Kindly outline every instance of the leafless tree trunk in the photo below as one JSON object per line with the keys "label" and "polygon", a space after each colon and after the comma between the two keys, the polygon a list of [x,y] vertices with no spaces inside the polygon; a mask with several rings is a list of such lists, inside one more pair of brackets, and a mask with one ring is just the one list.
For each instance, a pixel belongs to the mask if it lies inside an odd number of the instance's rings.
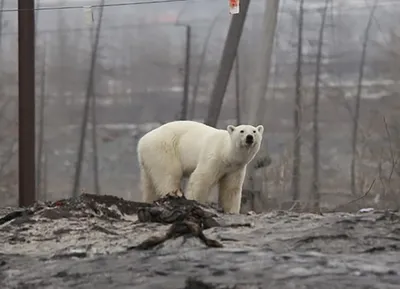
{"label": "leafless tree trunk", "polygon": [[9,146],[7,150],[3,153],[2,158],[0,161],[0,176],[3,176],[3,174],[8,164],[10,163],[16,152],[16,149],[17,141],[13,141]]}
{"label": "leafless tree trunk", "polygon": [[[58,33],[58,50],[57,65],[58,67],[57,80],[58,96],[66,107],[67,103],[67,99],[64,97],[65,93],[65,81],[62,76],[62,72],[64,68],[66,60],[66,56],[67,38],[67,34],[63,33]],[[66,22],[64,16],[64,11],[62,10],[58,10],[57,17],[58,21],[57,25],[57,29],[62,30],[66,26]],[[65,0],[63,0],[58,4],[62,6],[65,4]],[[70,120],[71,122],[71,116],[69,116]]]}
{"label": "leafless tree trunk", "polygon": [[320,88],[320,74],[321,66],[322,52],[324,40],[324,34],[326,18],[329,0],[325,0],[325,5],[322,14],[321,24],[319,32],[319,38],[317,54],[316,61],[316,67],[315,82],[314,93],[313,116],[313,169],[312,186],[311,190],[313,199],[313,208],[315,211],[319,211],[320,205],[320,187],[319,174],[320,152],[319,141],[320,143],[319,122],[319,110]]}
{"label": "leafless tree trunk", "polygon": [[84,109],[82,122],[81,133],[79,144],[77,161],[72,194],[73,197],[77,197],[80,184],[83,156],[84,158],[84,153],[86,134],[90,103],[93,96],[94,84],[94,77],[97,57],[97,53],[100,34],[102,22],[104,7],[104,1],[106,0],[101,0],[99,18],[96,33],[95,40],[92,47],[91,61],[90,72],[88,82]]}
{"label": "leafless tree trunk", "polygon": [[226,89],[236,55],[247,13],[250,2],[250,0],[242,0],[240,4],[240,14],[233,14],[224,47],[217,76],[214,85],[209,106],[208,113],[205,124],[215,127],[217,124]]}
{"label": "leafless tree trunk", "polygon": [[47,41],[45,41],[43,51],[43,59],[41,75],[40,84],[40,88],[39,111],[39,120],[38,137],[37,160],[37,170],[36,168],[37,176],[37,193],[39,197],[43,197],[42,194],[42,168],[43,164],[42,156],[43,152],[44,132],[44,113],[45,103],[46,71]]}
{"label": "leafless tree trunk", "polygon": [[48,190],[48,153],[48,147],[46,143],[44,143],[43,152],[44,150],[43,167],[43,176],[42,185],[43,185],[42,189],[42,193],[43,201],[45,201],[47,200]]}
{"label": "leafless tree trunk", "polygon": [[196,78],[193,87],[193,94],[189,115],[189,119],[193,119],[195,115],[195,111],[198,92],[198,90],[200,83],[201,74],[205,60],[208,46],[210,38],[211,38],[212,32],[219,17],[219,13],[213,20],[210,26],[203,45],[199,63],[196,75]]}
{"label": "leafless tree trunk", "polygon": [[[100,195],[99,173],[98,164],[98,158],[97,135],[97,96],[95,87],[93,87],[93,95],[91,99],[91,113],[92,135],[92,144],[93,168],[93,172],[94,190],[97,195]],[[90,29],[91,39],[92,46],[95,40],[94,38],[93,27],[92,25]]]}
{"label": "leafless tree trunk", "polygon": [[[264,116],[266,108],[266,95],[268,86],[271,67],[271,60],[274,46],[274,42],[277,22],[279,7],[279,0],[266,0],[266,3],[263,22],[263,32],[261,44],[262,46],[261,54],[257,55],[256,68],[254,75],[254,80],[251,81],[255,82],[255,86],[250,85],[250,109],[248,115],[248,123],[255,125],[262,124],[264,120]],[[248,166],[247,175],[247,185],[251,190],[255,190],[255,170],[254,166]],[[263,197],[267,197],[267,192],[264,192]],[[263,153],[265,149],[261,148],[261,152]]]}
{"label": "leafless tree trunk", "polygon": [[[39,16],[40,0],[36,0],[36,4],[35,19],[35,34],[37,38],[37,33],[39,20]],[[5,0],[1,0],[3,1]],[[1,19],[0,20],[1,23]],[[1,15],[0,17],[1,18]]]}
{"label": "leafless tree trunk", "polygon": [[375,10],[376,9],[378,0],[375,0],[372,8],[370,14],[365,31],[364,35],[364,39],[362,47],[361,61],[360,61],[358,82],[357,86],[357,90],[355,98],[354,117],[353,121],[352,138],[352,149],[351,172],[350,180],[351,182],[351,191],[353,195],[356,195],[357,190],[356,179],[356,170],[357,154],[357,150],[359,122],[361,98],[362,89],[362,85],[364,73],[365,62],[368,44],[369,36],[369,32],[372,22]]}
{"label": "leafless tree trunk", "polygon": [[304,4],[304,0],[300,0],[299,5],[298,39],[297,53],[296,76],[295,74],[296,84],[295,93],[294,116],[294,129],[293,133],[294,135],[293,158],[293,166],[291,190],[292,190],[292,199],[295,205],[298,202],[300,193],[300,185],[301,147],[301,134],[302,106],[302,60],[303,28]]}
{"label": "leafless tree trunk", "polygon": [[279,8],[279,0],[266,0],[265,13],[263,23],[263,28],[264,32],[262,36],[262,50],[260,55],[255,63],[257,64],[256,71],[254,74],[255,79],[253,80],[255,83],[254,91],[250,94],[251,100],[251,107],[248,118],[248,123],[251,124],[257,125],[263,122],[266,106],[266,96],[269,80],[271,65],[271,61],[274,45],[275,34]]}
{"label": "leafless tree trunk", "polygon": [[190,76],[190,70],[191,48],[191,26],[189,25],[184,25],[185,29],[186,29],[185,60],[184,78],[183,89],[183,94],[180,119],[185,121],[188,117],[189,92]]}
{"label": "leafless tree trunk", "polygon": [[[2,55],[2,47],[3,29],[3,16],[4,0],[0,0],[0,65],[1,67]],[[0,87],[0,97],[3,97],[3,87]]]}
{"label": "leafless tree trunk", "polygon": [[3,11],[2,11],[4,7],[4,0],[0,0],[0,51],[1,53],[2,42],[2,38],[3,22]]}
{"label": "leafless tree trunk", "polygon": [[241,115],[240,88],[240,76],[239,57],[239,49],[237,52],[235,63],[235,89],[236,109],[236,124],[239,125],[241,124]]}

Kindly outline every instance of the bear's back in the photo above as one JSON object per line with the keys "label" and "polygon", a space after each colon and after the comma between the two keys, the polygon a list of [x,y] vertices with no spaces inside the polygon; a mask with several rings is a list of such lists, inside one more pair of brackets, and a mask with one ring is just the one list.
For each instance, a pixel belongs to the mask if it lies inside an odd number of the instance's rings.
{"label": "bear's back", "polygon": [[159,127],[158,129],[163,129],[161,130],[167,129],[172,131],[177,135],[181,135],[189,133],[198,134],[207,134],[209,133],[218,131],[218,130],[212,127],[199,122],[183,120],[181,121],[173,121],[165,124]]}
{"label": "bear's back", "polygon": [[165,124],[152,131],[155,137],[152,139],[158,142],[162,142],[170,146],[170,149],[176,153],[181,163],[183,171],[187,174],[190,174],[196,167],[199,161],[199,156],[204,149],[208,150],[213,147],[223,139],[229,136],[228,131],[217,129],[199,122],[191,121],[174,121]]}

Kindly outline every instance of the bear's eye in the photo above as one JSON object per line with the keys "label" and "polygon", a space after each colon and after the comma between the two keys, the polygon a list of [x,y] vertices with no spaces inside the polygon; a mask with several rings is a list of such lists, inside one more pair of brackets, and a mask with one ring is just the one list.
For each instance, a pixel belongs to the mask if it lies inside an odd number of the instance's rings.
{"label": "bear's eye", "polygon": [[244,130],[241,130],[240,133],[244,133]]}
{"label": "bear's eye", "polygon": [[254,131],[253,129],[253,133],[256,133],[255,129]]}

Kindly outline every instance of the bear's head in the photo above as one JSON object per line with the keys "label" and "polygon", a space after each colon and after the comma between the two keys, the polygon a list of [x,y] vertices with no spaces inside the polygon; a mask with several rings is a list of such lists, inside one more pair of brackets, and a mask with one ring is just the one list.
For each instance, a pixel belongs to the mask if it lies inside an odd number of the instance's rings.
{"label": "bear's head", "polygon": [[255,148],[258,150],[260,146],[262,140],[264,128],[261,124],[256,127],[249,125],[240,125],[238,126],[228,125],[227,130],[228,131],[232,141],[237,148]]}

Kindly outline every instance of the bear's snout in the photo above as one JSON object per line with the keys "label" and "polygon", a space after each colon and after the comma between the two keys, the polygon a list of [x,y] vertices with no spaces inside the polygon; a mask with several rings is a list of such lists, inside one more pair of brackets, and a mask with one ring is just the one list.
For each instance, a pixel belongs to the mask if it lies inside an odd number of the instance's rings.
{"label": "bear's snout", "polygon": [[252,144],[254,141],[254,137],[251,135],[247,135],[246,138],[246,143],[248,144]]}

